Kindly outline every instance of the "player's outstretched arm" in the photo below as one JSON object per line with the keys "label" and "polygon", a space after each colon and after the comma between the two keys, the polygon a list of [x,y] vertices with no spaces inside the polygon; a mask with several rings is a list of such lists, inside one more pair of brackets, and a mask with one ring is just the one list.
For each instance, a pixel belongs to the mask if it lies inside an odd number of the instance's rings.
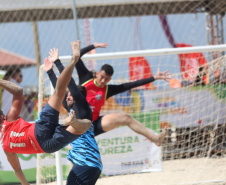
{"label": "player's outstretched arm", "polygon": [[99,48],[105,48],[109,45],[106,43],[99,43],[97,42],[93,44],[81,49],[80,53],[80,55],[81,53],[80,58],[75,67],[77,71],[79,79],[79,83],[80,85],[89,80],[93,78],[94,76],[93,77],[93,72],[88,70],[84,64],[81,58],[84,54],[92,50],[92,49]]}
{"label": "player's outstretched arm", "polygon": [[27,181],[23,172],[21,168],[21,167],[18,157],[16,153],[12,153],[6,152],[5,153],[10,164],[14,170],[15,174],[20,182],[21,182],[22,185],[29,185],[28,181]]}
{"label": "player's outstretched arm", "polygon": [[97,48],[106,48],[108,45],[108,43],[100,43],[96,42],[95,44],[94,42],[94,47]]}
{"label": "player's outstretched arm", "polygon": [[8,113],[4,113],[7,114],[6,117],[7,121],[15,121],[18,117],[21,111],[23,103],[23,89],[17,85],[7,80],[4,80],[0,79],[0,87],[1,87],[9,92],[13,95],[12,105]]}
{"label": "player's outstretched arm", "polygon": [[47,72],[52,69],[53,69],[53,63],[49,58],[45,58],[44,63],[44,70]]}
{"label": "player's outstretched arm", "polygon": [[48,57],[51,62],[54,62],[59,59],[59,55],[58,48],[53,48],[55,49],[50,49],[49,53],[49,57]]}
{"label": "player's outstretched arm", "polygon": [[[47,73],[52,84],[55,90],[57,79],[56,75],[53,70],[53,62],[51,62],[55,60],[54,59],[58,58],[58,48],[57,51],[57,55],[54,54],[55,50],[56,51],[55,47],[53,51],[52,48],[49,53],[50,53],[51,56],[55,56],[55,58],[50,58],[52,57],[45,58],[44,63],[44,69]],[[63,106],[64,106],[67,111],[68,109],[66,101],[66,97],[65,95],[63,102]]]}
{"label": "player's outstretched arm", "polygon": [[23,94],[23,89],[17,85],[10,81],[6,80],[0,79],[0,87],[1,87],[9,92],[15,96],[21,96],[22,92]]}
{"label": "player's outstretched arm", "polygon": [[171,75],[172,74],[168,73],[168,70],[163,72],[162,73],[158,67],[158,70],[155,76],[154,75],[155,80],[159,80],[159,79],[163,80],[168,81],[171,79]]}
{"label": "player's outstretched arm", "polygon": [[56,83],[57,79],[56,75],[53,70],[53,65],[52,61],[49,60],[49,58],[45,58],[44,63],[44,69],[47,73],[52,84],[54,88],[56,87]]}
{"label": "player's outstretched arm", "polygon": [[168,71],[160,72],[160,70],[159,68],[155,76],[144,79],[137,80],[132,82],[125,83],[118,85],[108,85],[108,92],[106,97],[107,99],[112,96],[132,89],[133,88],[148,84],[149,83],[153,82],[153,81],[161,79],[167,81],[170,79],[171,79],[171,74],[168,74]]}
{"label": "player's outstretched arm", "polygon": [[60,73],[64,70],[64,66],[63,65],[59,59],[59,52],[57,48],[53,48],[55,49],[50,49],[49,53],[49,57],[48,57],[50,61],[54,63],[58,69]]}
{"label": "player's outstretched arm", "polygon": [[108,45],[108,43],[100,43],[96,42],[92,45],[90,45],[81,49],[80,52],[81,56],[79,57],[81,57],[85,54],[96,48],[106,48]]}

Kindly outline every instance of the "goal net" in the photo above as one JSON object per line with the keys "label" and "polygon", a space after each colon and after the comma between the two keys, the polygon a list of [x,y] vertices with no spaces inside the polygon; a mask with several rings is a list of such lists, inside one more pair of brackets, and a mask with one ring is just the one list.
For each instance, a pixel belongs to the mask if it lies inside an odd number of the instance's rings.
{"label": "goal net", "polygon": [[[36,1],[24,0],[20,1],[9,0],[0,2],[0,78],[11,80],[18,68],[22,71],[18,74],[20,85],[24,90],[24,101],[20,116],[27,121],[34,122],[38,116],[37,104],[38,100],[37,93],[40,79],[42,81],[43,103],[47,101],[51,91],[51,86],[47,77],[45,76],[39,78],[39,69],[48,53],[50,48],[58,47],[61,56],[70,55],[71,51],[70,41],[79,39],[83,47],[96,42],[106,42],[110,45],[105,49],[97,49],[95,53],[103,53],[152,49],[161,48],[174,48],[185,43],[195,46],[202,46],[224,44],[226,35],[226,0],[220,0],[96,0],[60,0],[48,1],[42,0]],[[196,74],[184,73],[185,67],[181,68],[179,54],[151,56],[142,54],[138,57],[144,57],[150,67],[149,73],[156,74],[158,66],[163,71],[169,69],[175,79],[169,83],[162,81],[156,81],[151,85],[120,94],[108,100],[102,112],[104,114],[123,111],[129,114],[156,132],[160,132],[161,126],[170,124],[171,128],[162,148],[163,163],[157,163],[164,169],[165,162],[179,163],[179,170],[168,170],[179,176],[181,171],[187,170],[188,163],[184,164],[179,159],[190,157],[198,160],[196,166],[201,167],[209,164],[212,172],[213,164],[224,164],[215,162],[217,148],[221,148],[225,141],[221,113],[218,117],[216,113],[223,109],[225,100],[224,95],[224,85],[218,77],[224,73],[220,62],[220,57],[224,56],[224,52],[212,50],[208,53],[201,50],[208,64],[208,78],[205,78],[205,86],[191,86]],[[125,58],[104,58],[89,59],[84,62],[90,70],[98,70],[103,63],[110,63],[116,68],[111,83],[116,84],[130,81],[143,77],[139,72],[142,68],[137,65],[133,74],[129,73],[134,65],[129,66],[129,57],[136,57],[132,55]],[[105,142],[106,138],[99,138],[99,146],[104,164],[104,170],[109,169],[107,162],[115,165],[119,158],[123,160],[123,168],[131,168],[140,171],[143,161],[150,161],[154,158],[147,159],[143,154],[147,151],[138,149],[139,159],[126,158],[127,154],[114,154],[115,160],[111,157],[105,161],[105,156],[112,151],[117,152],[117,147]],[[56,181],[55,155],[41,155],[40,165],[44,181]],[[19,182],[5,156],[4,151],[0,149],[0,183],[5,184],[9,183],[14,184]],[[29,182],[34,182],[36,177],[36,155],[21,155],[19,157],[22,169]],[[2,112],[7,113],[12,102],[0,87],[0,104]],[[66,148],[59,155],[63,156],[62,161],[64,178],[67,177],[69,165],[65,155],[70,148]],[[183,182],[200,181],[194,177],[204,177],[203,173],[193,173]],[[113,137],[114,141],[118,138],[124,143],[124,138],[132,137],[136,141],[130,130],[126,130],[129,136]],[[222,180],[220,172],[216,170],[217,174],[209,175],[208,178]],[[203,153],[211,157],[205,157],[204,165],[199,158]],[[107,175],[116,171],[112,166],[113,172],[107,170]],[[120,133],[117,128],[112,134]],[[150,165],[146,164],[145,169],[150,169]],[[144,144],[152,144],[144,139]],[[127,146],[126,151],[130,151],[130,146]],[[74,77],[78,83],[76,72]],[[204,111],[203,107],[207,107],[208,111]],[[109,133],[100,136],[107,137]],[[219,123],[215,127],[213,123]],[[38,106],[42,107],[41,101]],[[66,112],[61,114],[65,117]],[[205,100],[212,97],[210,101]],[[141,63],[145,63],[143,59]],[[197,82],[201,80],[197,78]],[[118,150],[122,151],[122,147]]]}
{"label": "goal net", "polygon": [[[107,133],[101,135],[96,138],[101,155],[103,164],[103,168],[102,175],[106,176],[141,172],[156,171],[161,174],[165,164],[171,164],[185,170],[190,164],[194,170],[187,169],[186,177],[177,181],[180,183],[221,182],[226,182],[225,176],[226,166],[226,142],[225,138],[226,130],[226,56],[218,54],[226,50],[225,45],[217,45],[215,46],[192,47],[152,50],[144,50],[129,52],[103,53],[101,54],[86,55],[82,58],[87,67],[90,62],[99,70],[102,65],[106,63],[112,65],[115,71],[109,84],[120,84],[156,75],[158,68],[162,72],[168,70],[172,75],[172,79],[167,82],[163,80],[157,80],[152,83],[116,95],[108,99],[101,111],[102,115],[119,112],[123,112],[128,114],[156,133],[159,133],[164,127],[168,127],[168,133],[161,147],[157,147],[143,136],[135,133],[126,127],[121,127]],[[56,181],[57,177],[55,163],[55,155],[51,154],[41,154],[38,159],[38,170],[42,182]],[[51,83],[42,65],[40,69],[39,88],[39,111],[46,100],[47,101],[52,91]],[[70,147],[62,149],[60,156],[62,168],[61,175],[65,180],[70,169],[70,163],[66,160],[66,155]],[[70,56],[59,57],[65,66]],[[62,108],[60,119],[66,118],[67,112]],[[78,77],[75,71],[73,77],[78,85]],[[59,75],[58,70],[54,68],[55,74]]]}

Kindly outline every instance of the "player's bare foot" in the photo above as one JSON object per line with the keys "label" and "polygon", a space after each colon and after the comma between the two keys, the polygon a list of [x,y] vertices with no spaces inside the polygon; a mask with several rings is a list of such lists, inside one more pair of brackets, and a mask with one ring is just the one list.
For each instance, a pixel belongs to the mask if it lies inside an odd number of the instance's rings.
{"label": "player's bare foot", "polygon": [[75,120],[75,111],[73,110],[71,110],[69,116],[65,119],[64,119],[62,124],[65,126],[71,125],[70,124],[73,120],[74,118]]}
{"label": "player's bare foot", "polygon": [[76,119],[74,118],[70,123],[70,124],[80,135],[83,134],[91,127],[92,123],[90,120],[86,119]]}
{"label": "player's bare foot", "polygon": [[77,42],[73,41],[71,42],[72,52],[73,52],[72,59],[73,61],[77,62],[80,56],[80,42],[78,39]]}
{"label": "player's bare foot", "polygon": [[76,130],[76,133],[81,134],[85,133],[90,127],[91,127],[92,123],[90,120],[86,119],[76,119],[75,112],[76,111],[72,110],[71,109],[70,114],[63,122],[63,125],[68,126],[70,125],[71,126]]}
{"label": "player's bare foot", "polygon": [[161,146],[164,139],[167,133],[167,128],[165,127],[161,133],[157,135],[156,140],[152,141],[158,146]]}

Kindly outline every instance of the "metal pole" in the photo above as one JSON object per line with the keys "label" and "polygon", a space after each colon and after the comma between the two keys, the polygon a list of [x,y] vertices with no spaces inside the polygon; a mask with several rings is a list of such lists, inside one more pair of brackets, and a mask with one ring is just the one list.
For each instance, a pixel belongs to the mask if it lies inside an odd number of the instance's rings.
{"label": "metal pole", "polygon": [[[211,45],[210,35],[211,33],[210,18],[209,12],[208,14],[207,12],[205,16],[206,18],[206,33],[208,45]],[[209,52],[208,55],[208,61],[211,61],[212,60],[210,56],[211,56],[211,52]]]}
{"label": "metal pole", "polygon": [[61,154],[61,150],[60,150],[56,152],[55,151],[56,163],[56,167],[57,181],[57,185],[63,185],[63,174],[62,167]]}
{"label": "metal pole", "polygon": [[72,5],[73,15],[75,25],[75,29],[76,35],[77,40],[80,40],[79,33],[78,23],[77,18],[76,4],[76,0],[72,0],[73,6]]}
{"label": "metal pole", "polygon": [[[221,13],[220,17],[221,31],[221,44],[224,44],[224,31],[223,18],[224,14],[222,15]],[[225,52],[223,51],[222,51],[222,55],[223,57]]]}
{"label": "metal pole", "polygon": [[36,62],[36,66],[38,76],[39,74],[39,69],[41,65],[40,49],[39,44],[39,40],[38,33],[37,24],[36,22],[32,22],[33,32],[34,42],[35,46]]}
{"label": "metal pole", "polygon": [[[39,70],[39,79],[38,77],[39,83],[38,82],[39,87],[38,100],[38,115],[41,111],[42,107],[43,94],[44,96],[43,89],[43,85],[44,87],[43,80],[43,70],[42,68],[44,67],[40,67]],[[41,159],[41,154],[37,154],[37,160],[36,162],[37,166],[36,170],[37,168],[36,175],[36,185],[41,185],[41,167],[40,163]]]}

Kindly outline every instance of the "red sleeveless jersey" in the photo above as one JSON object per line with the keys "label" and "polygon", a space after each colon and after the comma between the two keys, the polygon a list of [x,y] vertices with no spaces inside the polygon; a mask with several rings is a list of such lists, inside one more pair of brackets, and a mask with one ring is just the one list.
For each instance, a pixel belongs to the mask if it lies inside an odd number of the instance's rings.
{"label": "red sleeveless jersey", "polygon": [[90,105],[92,109],[92,111],[93,121],[97,120],[99,116],[101,108],[104,104],[106,99],[106,96],[108,87],[106,84],[106,86],[102,88],[98,87],[95,81],[95,79],[92,79],[88,81],[82,84],[82,85],[86,87],[87,93],[86,101],[87,99],[87,101]]}
{"label": "red sleeveless jersey", "polygon": [[19,118],[19,119],[13,122],[7,122],[5,119],[1,132],[1,143],[4,151],[14,153],[25,154],[44,153],[36,139],[34,132],[35,128],[35,123],[31,123],[27,122],[21,118]]}

